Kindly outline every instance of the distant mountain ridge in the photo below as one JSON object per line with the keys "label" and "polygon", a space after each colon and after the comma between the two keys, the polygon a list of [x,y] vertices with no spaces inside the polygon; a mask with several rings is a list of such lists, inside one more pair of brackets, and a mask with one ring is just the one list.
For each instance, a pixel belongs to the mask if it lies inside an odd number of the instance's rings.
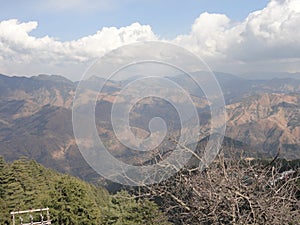
{"label": "distant mountain ridge", "polygon": [[280,79],[285,78],[300,79],[300,73],[296,73],[280,72],[259,72],[255,73],[251,72],[253,73],[245,73],[240,75],[240,77],[242,77],[246,79],[259,80],[267,80],[276,78]]}
{"label": "distant mountain ridge", "polygon": [[[72,103],[78,82],[73,82],[61,76],[55,76],[41,75],[33,77],[10,77],[0,74],[0,139],[1,147],[0,154],[10,161],[26,156],[36,160],[46,166],[81,177],[88,180],[100,179],[97,175],[87,164],[83,159],[76,145],[73,133],[72,122]],[[290,78],[266,80],[249,80],[225,73],[215,73],[223,92],[227,106],[228,122],[226,136],[234,141],[229,142],[237,148],[242,150],[247,147],[247,151],[256,151],[271,157],[278,148],[282,148],[281,156],[289,158],[300,158],[300,120],[300,80]],[[116,81],[109,81],[98,100],[96,110],[96,121],[99,134],[110,148],[112,154],[128,163],[137,155],[118,143],[111,143],[116,140],[112,130],[109,115],[113,101],[124,83]],[[135,131],[139,135],[146,135],[148,131],[147,121],[154,115],[158,114],[167,119],[176,119],[176,111],[173,115],[168,107],[160,102],[150,104],[146,101],[136,108],[133,114]],[[202,93],[196,93],[193,99],[196,103],[203,123],[202,126],[204,130],[209,128],[210,115],[208,106]],[[87,81],[87,94],[97,94],[99,82],[106,81],[101,78],[94,77]],[[179,76],[171,78],[183,87],[194,90],[190,82]],[[225,148],[230,148],[229,144],[224,144]]]}
{"label": "distant mountain ridge", "polygon": [[227,135],[235,139],[240,140],[257,149],[261,149],[265,152],[273,152],[274,155],[280,147],[284,154],[284,156],[291,159],[299,157],[300,150],[299,146],[300,140],[300,94],[295,93],[291,94],[261,94],[248,97],[237,103],[233,104],[227,106],[228,117],[227,130]]}

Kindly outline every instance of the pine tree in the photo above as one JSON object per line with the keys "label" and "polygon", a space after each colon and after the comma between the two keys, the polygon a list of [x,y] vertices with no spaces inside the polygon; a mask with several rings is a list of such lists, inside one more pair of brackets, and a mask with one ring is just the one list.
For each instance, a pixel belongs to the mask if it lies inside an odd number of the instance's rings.
{"label": "pine tree", "polygon": [[[51,216],[52,224],[63,225],[90,225],[109,224],[124,225],[143,224],[147,225],[154,224],[168,224],[166,219],[153,202],[142,200],[137,201],[125,191],[120,192],[113,196],[109,196],[108,192],[103,188],[89,184],[72,176],[60,174],[52,170],[48,169],[33,161],[23,158],[10,164],[5,162],[0,156],[0,224],[11,224],[10,211],[26,210],[33,208],[37,209],[40,208],[49,207]],[[24,215],[24,222],[29,222],[29,215]],[[39,220],[39,214],[33,216]]]}
{"label": "pine tree", "polygon": [[164,214],[158,210],[158,208],[156,204],[147,200],[139,200],[137,201],[125,191],[122,191],[111,197],[110,205],[106,210],[104,219],[103,224],[108,225],[133,225],[140,224],[147,225],[160,224],[165,225],[170,224]]}

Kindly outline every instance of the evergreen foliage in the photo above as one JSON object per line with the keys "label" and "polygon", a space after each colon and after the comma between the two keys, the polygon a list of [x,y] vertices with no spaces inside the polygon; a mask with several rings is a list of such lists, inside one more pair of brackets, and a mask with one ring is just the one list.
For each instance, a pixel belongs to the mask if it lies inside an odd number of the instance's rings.
{"label": "evergreen foliage", "polygon": [[163,213],[160,212],[156,204],[147,200],[139,200],[137,201],[125,191],[122,191],[113,196],[112,196],[104,218],[103,224],[108,225],[134,225],[138,224],[147,225],[157,224],[164,225],[170,224],[166,219]]}
{"label": "evergreen foliage", "polygon": [[88,225],[111,224],[155,224],[158,220],[167,221],[161,212],[159,212],[156,205],[149,201],[135,201],[128,193],[124,191],[112,196],[102,187],[96,187],[72,176],[60,174],[52,170],[45,168],[34,161],[30,161],[24,158],[16,161],[10,164],[5,162],[0,156],[0,224],[11,224],[10,212],[14,211],[49,207],[52,223],[58,225]]}

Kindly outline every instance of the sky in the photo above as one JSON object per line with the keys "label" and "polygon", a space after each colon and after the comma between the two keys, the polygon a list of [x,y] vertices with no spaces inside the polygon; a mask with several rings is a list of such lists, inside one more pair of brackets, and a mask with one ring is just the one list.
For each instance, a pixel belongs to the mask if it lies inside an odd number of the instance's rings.
{"label": "sky", "polygon": [[114,49],[124,45],[140,41],[163,40],[183,47],[201,57],[213,70],[232,73],[267,72],[300,72],[300,31],[298,27],[300,23],[300,0],[191,0],[187,1],[177,0],[52,0],[14,0],[8,1],[0,0],[1,5],[0,14],[0,73],[9,75],[28,76],[40,74],[58,74],[63,75],[73,80],[78,80],[93,61]]}

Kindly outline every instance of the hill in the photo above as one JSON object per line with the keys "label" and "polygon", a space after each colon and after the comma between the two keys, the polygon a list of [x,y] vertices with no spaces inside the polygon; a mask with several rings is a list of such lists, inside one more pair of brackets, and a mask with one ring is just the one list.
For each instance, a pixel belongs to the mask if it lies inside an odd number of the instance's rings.
{"label": "hill", "polygon": [[[32,77],[10,77],[0,74],[0,138],[1,146],[0,153],[6,160],[11,161],[18,159],[23,156],[33,159],[47,167],[79,177],[85,180],[95,182],[103,181],[83,159],[77,147],[72,128],[72,103],[78,82],[73,82],[63,77],[43,75]],[[288,159],[295,158],[300,158],[299,127],[299,108],[300,80],[291,78],[264,80],[249,80],[229,74],[221,73],[215,73],[224,94],[228,116],[227,130],[225,140],[233,140],[222,146],[229,149],[233,147],[256,155],[272,156],[280,145],[282,149],[281,156]],[[131,163],[137,155],[135,151],[129,150],[117,141],[113,131],[110,119],[110,114],[113,100],[123,86],[130,82],[125,80],[121,82],[109,81],[98,98],[97,105],[95,111],[97,129],[100,136],[112,155],[127,163]],[[142,137],[149,135],[148,123],[154,117],[159,116],[165,120],[166,124],[177,130],[180,126],[177,113],[168,102],[148,98],[140,102],[133,109],[131,115],[131,124],[136,135]],[[192,92],[194,101],[201,119],[201,135],[198,140],[206,139],[210,122],[210,114],[208,105],[202,93],[198,92],[193,83],[179,75],[171,79]],[[90,96],[97,94],[97,84],[101,84],[106,81],[101,78],[94,77],[85,81],[87,89],[81,98],[84,103]],[[171,96],[180,102],[182,99]],[[164,146],[170,146],[167,142]],[[194,76],[200,75],[195,72]],[[151,159],[146,157],[146,161]]]}
{"label": "hill", "polygon": [[[0,224],[11,224],[10,212],[15,211],[31,209],[38,209],[46,207],[50,207],[50,216],[52,224],[63,225],[74,225],[125,224],[154,224],[156,223],[167,224],[167,220],[162,213],[158,211],[157,206],[153,203],[147,200],[138,202],[127,193],[123,191],[112,196],[103,188],[92,185],[72,176],[58,173],[50,169],[47,169],[34,161],[29,161],[24,158],[10,163],[6,163],[1,156],[0,159]],[[29,214],[22,216],[25,222],[29,222]],[[39,217],[39,213],[33,216]]]}
{"label": "hill", "polygon": [[0,190],[1,188],[0,203],[1,210],[0,221],[1,224],[11,224],[9,212],[34,208],[38,208],[50,207],[50,212],[51,218],[54,224],[97,224],[103,216],[101,209],[108,205],[109,195],[105,189],[91,185],[71,176],[60,174],[52,170],[45,168],[34,161],[30,161],[23,159],[14,162],[10,164],[4,162],[3,158],[0,158]]}
{"label": "hill", "polygon": [[292,159],[299,158],[300,140],[300,95],[295,93],[287,94],[280,94],[276,93],[270,94],[265,93],[251,96],[243,99],[237,103],[228,105],[227,110],[228,118],[226,135],[234,139],[239,140],[257,149],[261,149],[263,153],[274,155],[280,147],[285,158]]}

